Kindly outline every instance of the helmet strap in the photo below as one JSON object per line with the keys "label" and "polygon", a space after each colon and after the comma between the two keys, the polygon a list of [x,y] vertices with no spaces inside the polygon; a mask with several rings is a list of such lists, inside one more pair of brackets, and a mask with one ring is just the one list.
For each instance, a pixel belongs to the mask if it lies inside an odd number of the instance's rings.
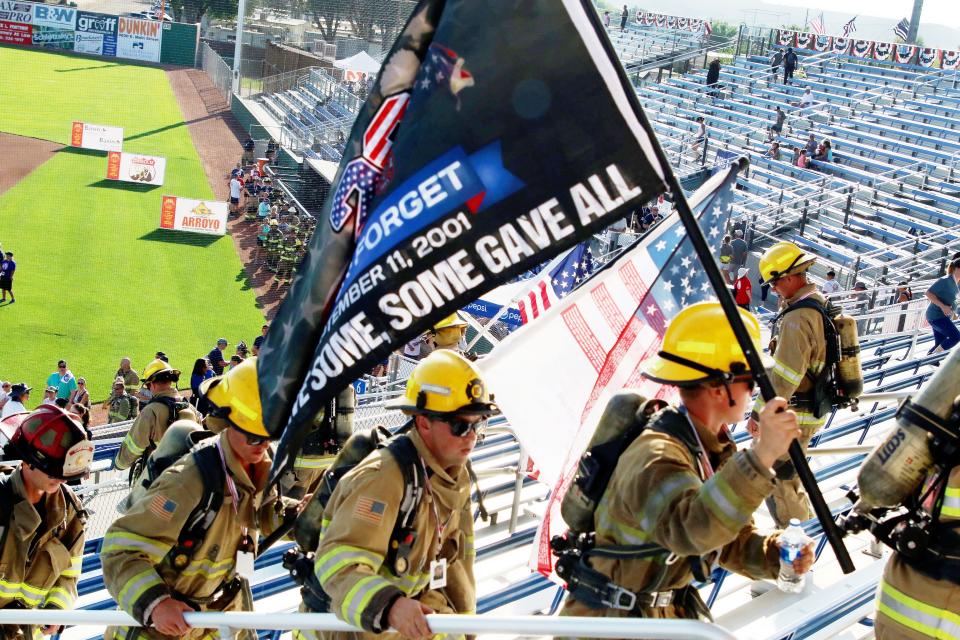
{"label": "helmet strap", "polygon": [[729,407],[735,406],[730,387],[730,383],[734,380],[734,374],[732,373],[709,367],[683,357],[672,354],[662,350],[658,352],[658,356],[664,359],[687,367],[703,373],[707,375],[707,380],[717,380],[723,384],[728,399]]}

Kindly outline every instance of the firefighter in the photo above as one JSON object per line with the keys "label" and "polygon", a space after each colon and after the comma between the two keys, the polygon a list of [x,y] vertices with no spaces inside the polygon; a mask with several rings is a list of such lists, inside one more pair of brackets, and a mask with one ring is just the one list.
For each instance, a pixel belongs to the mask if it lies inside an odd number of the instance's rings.
{"label": "firefighter", "polygon": [[428,339],[432,346],[432,350],[441,349],[447,349],[456,351],[462,354],[461,343],[465,337],[468,324],[458,312],[456,312],[436,323],[428,332]]}
{"label": "firefighter", "polygon": [[[218,435],[207,439],[162,473],[135,504],[111,525],[104,538],[102,557],[104,583],[121,608],[143,624],[142,628],[107,628],[105,640],[145,638],[156,640],[172,637],[201,638],[210,632],[190,627],[183,618],[183,612],[252,610],[252,596],[249,585],[259,534],[268,535],[281,525],[289,504],[278,505],[275,491],[265,501],[262,495],[270,471],[269,436],[262,419],[255,356],[221,376],[204,382],[201,391],[214,408],[213,414],[230,425]],[[244,640],[256,638],[254,631],[240,632]]]}
{"label": "firefighter", "polygon": [[120,470],[131,468],[130,477],[131,485],[135,483],[140,474],[143,463],[159,442],[167,428],[177,419],[200,420],[199,414],[180,396],[175,384],[179,379],[180,371],[171,367],[167,362],[156,358],[144,369],[142,378],[151,394],[151,398],[141,411],[123,441],[114,461],[115,467]]}
{"label": "firefighter", "polygon": [[[84,527],[86,516],[79,501],[66,482],[83,478],[88,472],[93,456],[93,446],[83,428],[72,415],[53,405],[44,405],[25,416],[12,437],[9,448],[23,460],[15,470],[0,477],[0,569],[0,608],[72,609],[76,598],[84,545]],[[27,639],[57,633],[57,625],[34,627],[0,626],[0,637]]]}
{"label": "firefighter", "polygon": [[[795,416],[781,397],[769,401],[760,414],[759,434],[751,450],[738,451],[725,425],[741,420],[751,400],[753,381],[744,357],[719,303],[698,303],[681,310],[667,328],[659,354],[648,362],[642,375],[655,382],[679,387],[680,405],[658,411],[620,457],[594,514],[595,546],[585,552],[589,570],[575,569],[574,578],[583,584],[579,597],[571,579],[571,590],[563,614],[614,617],[711,619],[709,611],[691,582],[708,576],[714,563],[753,578],[775,578],[779,570],[778,534],[762,535],[754,527],[752,514],[774,487],[773,465],[800,433]],[[751,313],[737,309],[755,344],[759,342],[759,323]],[[813,565],[813,546],[807,546],[794,568],[803,574]],[[604,546],[637,545],[629,554],[602,554]]]}
{"label": "firefighter", "polygon": [[[334,612],[339,618],[364,630],[364,634],[324,632],[294,632],[295,638],[343,639],[356,637],[373,638],[390,627],[409,639],[431,636],[426,613],[475,613],[476,601],[473,565],[475,558],[470,483],[466,463],[489,416],[499,412],[478,371],[466,359],[450,350],[439,350],[418,363],[407,383],[405,394],[390,406],[412,417],[394,449],[380,447],[340,479],[324,511],[320,542],[315,554],[314,573],[321,592],[304,589],[303,612]],[[410,487],[409,477],[421,477],[425,485],[419,498],[404,512]],[[411,517],[411,524],[395,539],[400,516]]]}
{"label": "firefighter", "polygon": [[[826,365],[827,353],[823,315],[813,308],[788,309],[800,301],[811,300],[822,306],[829,315],[836,316],[838,311],[818,292],[815,284],[808,281],[807,272],[814,263],[816,258],[800,249],[797,245],[786,241],[776,243],[761,256],[759,267],[763,281],[769,284],[779,298],[780,318],[774,345],[771,349],[774,361],[768,375],[776,395],[788,399],[790,408],[796,413],[801,432],[800,443],[805,452],[811,439],[824,423],[828,415],[817,415],[818,398],[814,398],[814,382]],[[773,494],[766,502],[771,514],[778,526],[785,527],[793,517],[805,521],[813,516],[806,494],[789,458],[786,454],[774,467],[778,478]],[[748,427],[755,438],[757,433],[756,421],[764,406],[763,398],[758,397]]]}

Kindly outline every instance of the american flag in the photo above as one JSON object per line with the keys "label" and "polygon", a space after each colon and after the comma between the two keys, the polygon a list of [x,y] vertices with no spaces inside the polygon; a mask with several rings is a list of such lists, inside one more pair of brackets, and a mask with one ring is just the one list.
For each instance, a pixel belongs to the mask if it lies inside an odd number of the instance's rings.
{"label": "american flag", "polygon": [[538,317],[558,301],[573,290],[591,274],[594,268],[594,263],[592,253],[588,245],[588,240],[575,246],[571,250],[555,259],[538,275],[528,292],[518,302],[522,325]]}
{"label": "american flag", "polygon": [[857,16],[855,16],[843,26],[843,37],[847,37],[856,30],[855,20]]}
{"label": "american flag", "polygon": [[910,27],[910,23],[908,19],[904,18],[893,28],[894,33],[906,43],[908,36]]}
{"label": "american flag", "polygon": [[824,17],[822,11],[819,16],[813,19],[810,23],[810,27],[812,32],[818,35],[823,35],[825,31]]}
{"label": "american flag", "polygon": [[[672,397],[672,389],[647,381],[640,375],[646,359],[657,353],[666,325],[684,306],[715,298],[715,292],[677,214],[666,217],[637,243],[598,270],[570,295],[559,301],[549,315],[518,329],[478,364],[488,385],[541,475],[541,480],[554,487],[537,543],[536,569],[548,573],[552,567],[549,546],[552,522],[560,522],[559,504],[609,396],[625,388],[634,388],[647,397]],[[691,197],[690,204],[714,257],[717,253],[732,213],[736,177],[745,165],[741,160],[717,172]]]}

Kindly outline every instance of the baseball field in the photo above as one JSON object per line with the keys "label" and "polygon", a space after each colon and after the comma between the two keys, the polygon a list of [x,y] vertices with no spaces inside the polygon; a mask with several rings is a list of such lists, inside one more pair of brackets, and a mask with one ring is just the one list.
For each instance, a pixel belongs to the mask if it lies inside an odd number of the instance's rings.
{"label": "baseball field", "polygon": [[[185,387],[195,358],[205,355],[222,335],[233,345],[258,335],[263,317],[230,235],[220,237],[158,229],[162,195],[214,199],[213,186],[223,175],[208,175],[192,139],[189,124],[164,69],[59,54],[0,47],[0,67],[9,71],[0,88],[0,173],[0,228],[2,250],[14,252],[17,265],[14,286],[17,303],[0,305],[0,379],[28,382],[34,389],[31,405],[40,401],[45,380],[63,357],[76,375],[85,377],[93,400],[105,399],[120,357],[129,356],[140,371],[159,349],[166,352],[172,365],[183,370]],[[124,128],[123,151],[166,157],[166,182],[156,186],[106,180],[106,152],[68,148],[73,120]],[[233,156],[222,159],[226,168],[238,159]]]}

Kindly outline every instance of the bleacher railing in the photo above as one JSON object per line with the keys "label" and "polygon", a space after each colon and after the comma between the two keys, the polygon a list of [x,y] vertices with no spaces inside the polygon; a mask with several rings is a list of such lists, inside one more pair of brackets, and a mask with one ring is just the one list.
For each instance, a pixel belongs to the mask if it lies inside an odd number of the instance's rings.
{"label": "bleacher railing", "polygon": [[[688,620],[657,620],[573,617],[455,615],[431,614],[426,617],[434,634],[504,634],[532,636],[562,636],[604,638],[647,638],[653,640],[667,640],[680,637],[695,640],[737,640],[731,633],[714,624]],[[332,614],[226,612],[222,613],[190,612],[183,617],[192,627],[217,630],[221,638],[233,638],[237,630],[302,630],[358,632],[362,630],[339,620]],[[5,610],[0,610],[0,625],[80,625],[141,627],[139,623],[126,613],[106,611],[64,611],[49,609]]]}

